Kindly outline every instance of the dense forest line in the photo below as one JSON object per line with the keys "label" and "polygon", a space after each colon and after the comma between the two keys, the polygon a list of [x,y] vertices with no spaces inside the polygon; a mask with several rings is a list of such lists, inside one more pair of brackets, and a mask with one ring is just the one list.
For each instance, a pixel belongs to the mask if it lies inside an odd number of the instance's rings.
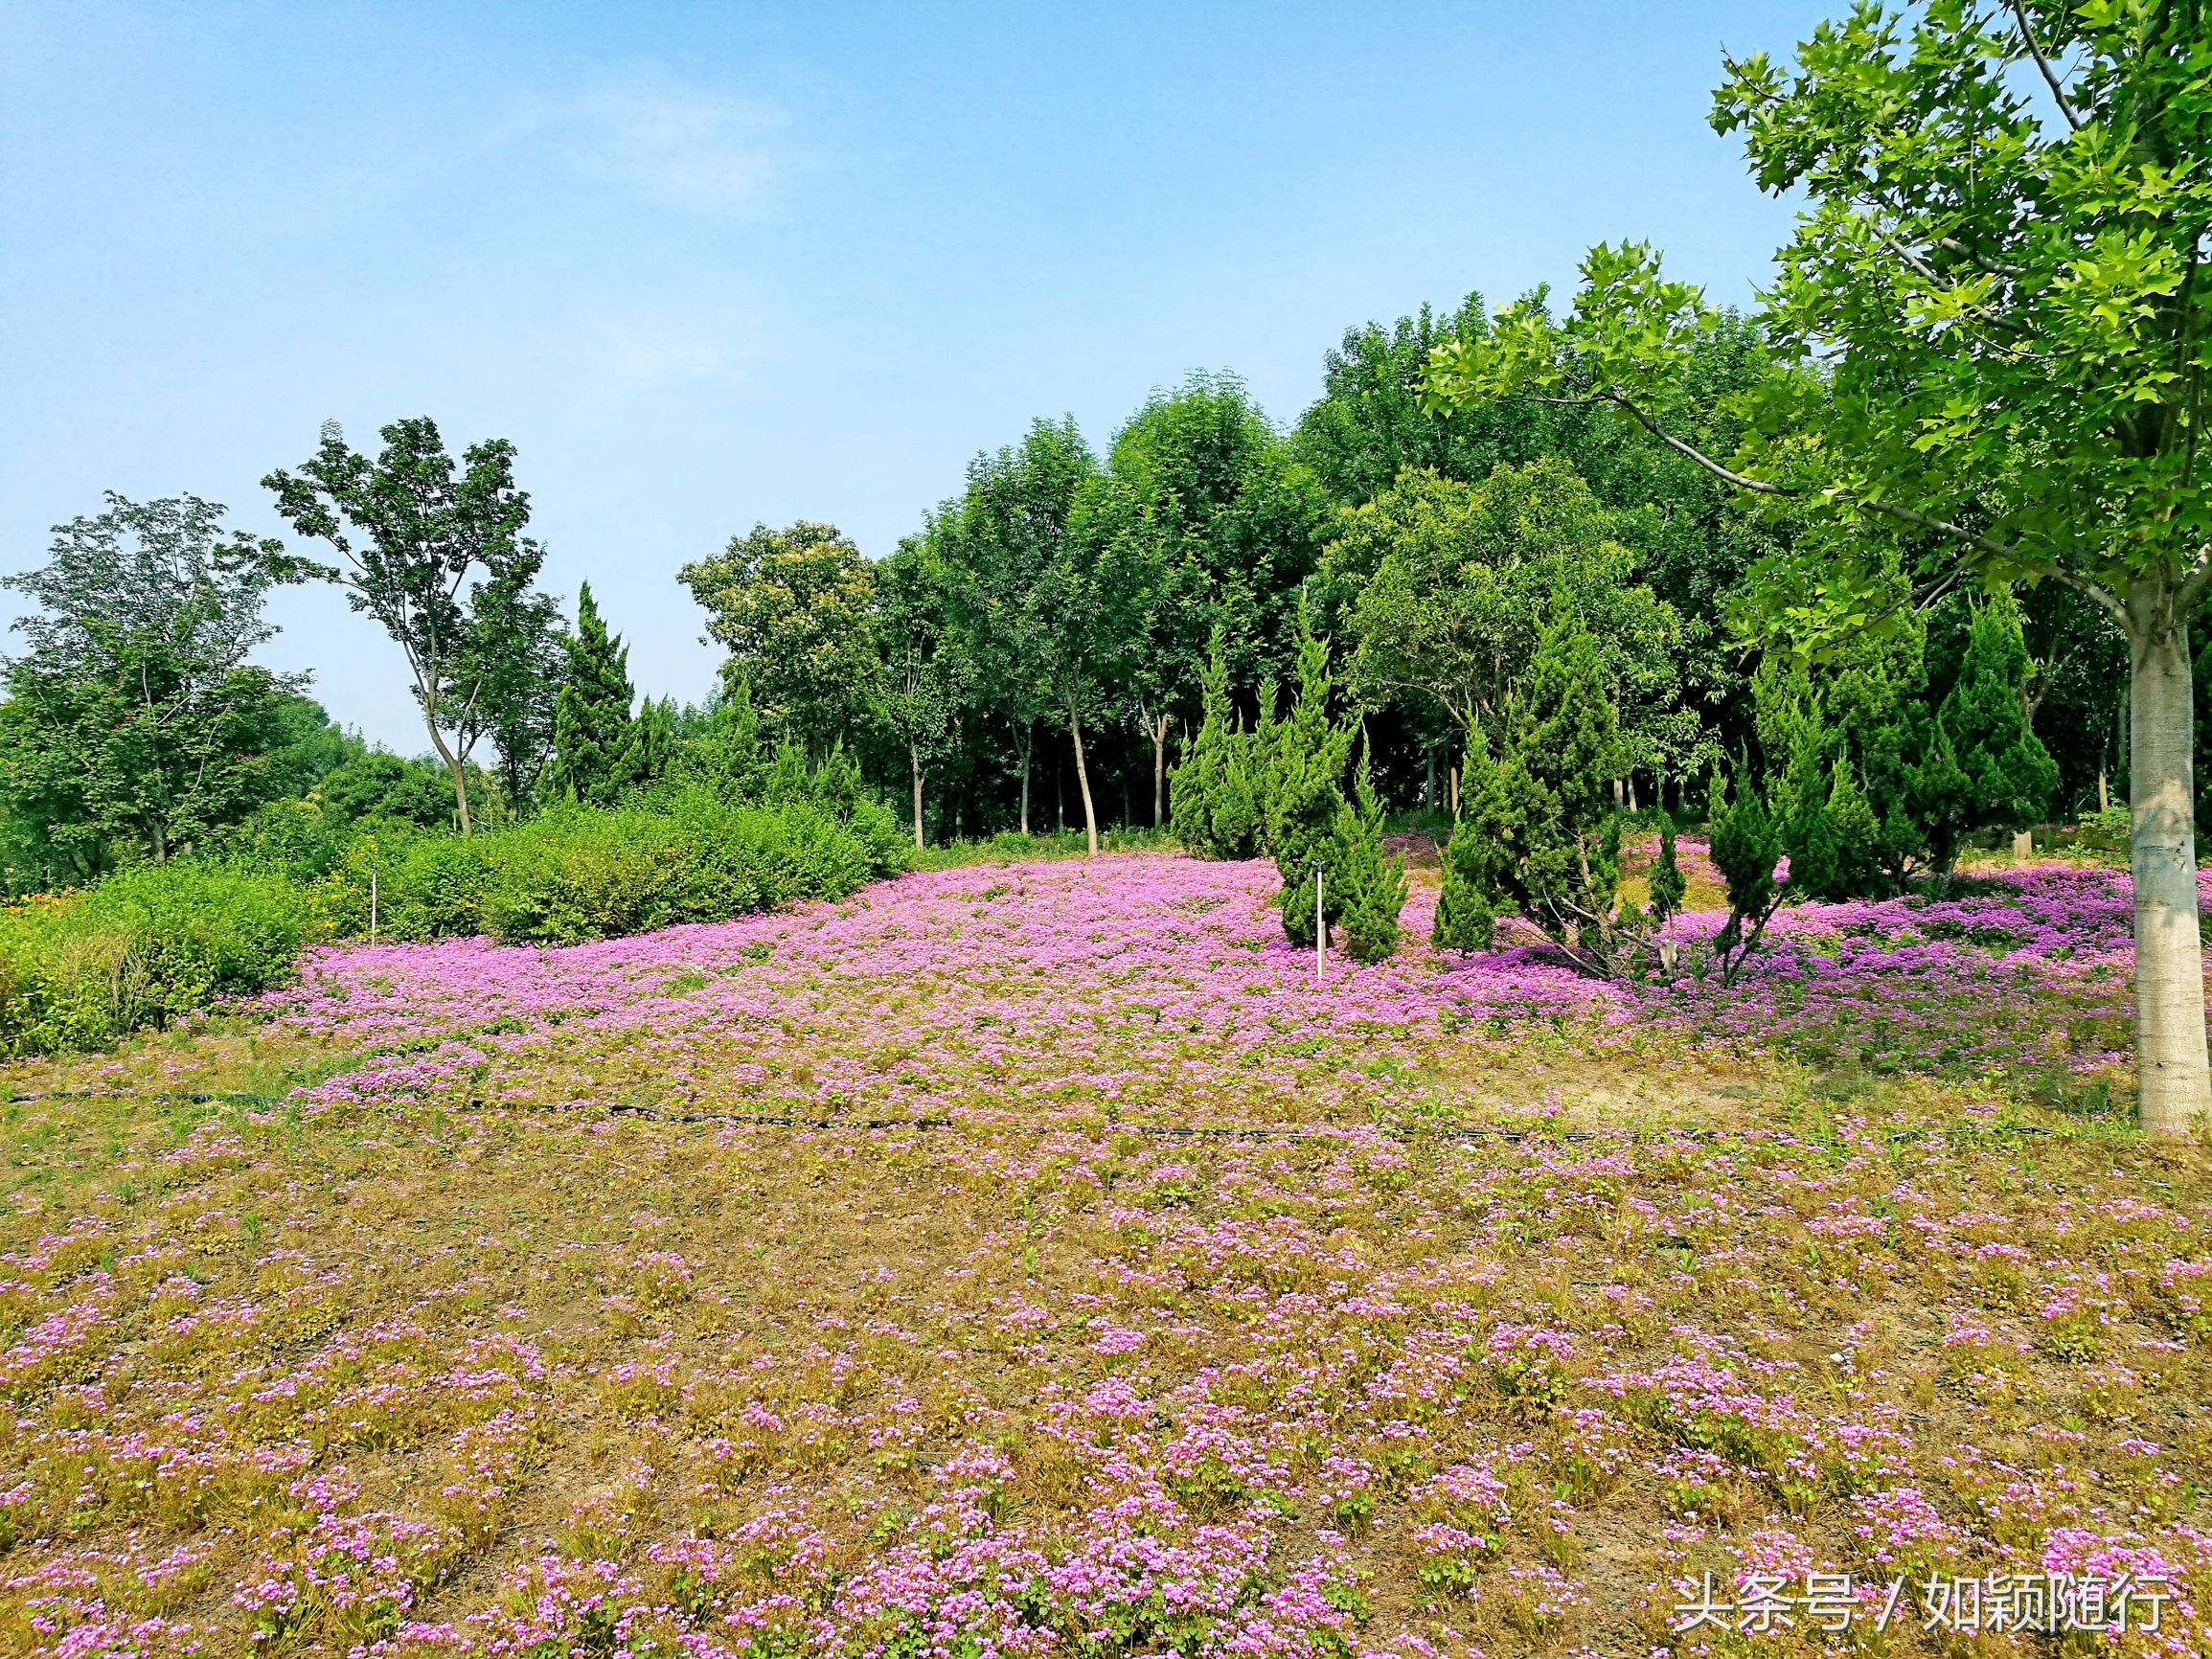
{"label": "dense forest line", "polygon": [[[1598,639],[1622,735],[1620,801],[1700,812],[1718,766],[1764,753],[1754,690],[1772,647],[1748,601],[1805,523],[1727,487],[1657,436],[1603,409],[1502,401],[1457,413],[1425,403],[1422,380],[1439,345],[1479,338],[1490,324],[1474,296],[1456,308],[1352,329],[1325,357],[1324,396],[1287,430],[1270,421],[1232,375],[1199,375],[1153,396],[1097,451],[1068,420],[1045,420],[970,465],[963,487],[879,561],[826,523],[756,528],[682,571],[726,657],[721,681],[691,704],[636,698],[623,647],[586,585],[570,619],[536,585],[541,560],[507,444],[480,443],[455,463],[429,420],[395,422],[376,456],[356,455],[333,427],[300,475],[271,474],[287,519],[331,563],[220,526],[220,511],[197,500],[125,503],[60,528],[51,562],[12,581],[37,602],[0,712],[5,874],[17,894],[72,885],[184,850],[289,849],[370,823],[429,830],[517,822],[562,801],[612,807],[744,724],[820,759],[841,749],[923,839],[1166,822],[1170,778],[1198,730],[1209,653],[1223,648],[1232,701],[1246,720],[1293,666],[1301,616],[1334,645],[1379,794],[1390,809],[1448,811],[1471,730],[1487,721],[1494,742],[1505,699],[1560,592]],[[2126,766],[2123,643],[2106,617],[2050,583],[2019,594],[2024,714],[2059,768],[2048,813],[2106,807]],[[420,761],[372,750],[308,699],[305,683],[251,665],[269,586],[323,575],[393,632],[433,745]],[[1721,454],[1743,443],[1740,396],[1768,371],[1758,326],[1732,316],[1700,348],[1669,416]],[[1958,675],[1977,599],[1964,588],[1901,613],[1880,647],[1914,696],[1939,706]],[[410,570],[376,539],[429,541],[439,528],[460,544]]]}

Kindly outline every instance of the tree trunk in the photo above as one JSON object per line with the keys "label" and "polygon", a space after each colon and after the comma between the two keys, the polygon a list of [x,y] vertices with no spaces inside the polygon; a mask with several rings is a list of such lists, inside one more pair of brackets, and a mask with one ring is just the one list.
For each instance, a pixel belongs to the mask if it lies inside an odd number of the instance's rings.
{"label": "tree trunk", "polygon": [[1026,837],[1031,833],[1030,806],[1034,731],[1033,727],[1025,723],[1017,728],[1017,750],[1020,767],[1020,833]]}
{"label": "tree trunk", "polygon": [[447,762],[452,778],[456,795],[460,832],[465,836],[472,834],[472,822],[468,804],[464,762],[457,758],[448,757]]}
{"label": "tree trunk", "polygon": [[1083,802],[1087,838],[1087,854],[1096,855],[1101,849],[1094,804],[1087,774],[1087,768],[1079,719],[1071,708],[1069,716],[1076,766]]}
{"label": "tree trunk", "polygon": [[924,846],[923,812],[923,784],[918,748],[911,744],[909,749],[912,788],[914,846],[919,850]]}
{"label": "tree trunk", "polygon": [[426,725],[435,750],[449,770],[455,792],[460,831],[465,837],[472,833],[472,824],[467,799],[465,769],[465,751],[458,755],[448,747],[434,718],[426,719]]}
{"label": "tree trunk", "polygon": [[2208,1078],[2202,968],[2194,842],[2192,673],[2185,619],[2176,617],[2169,584],[2146,580],[2129,593],[2131,660],[2129,754],[2134,909],[2136,1042],[2141,1125],[2150,1133],[2186,1133],[2195,1118],[2212,1108],[2212,1078]]}
{"label": "tree trunk", "polygon": [[1164,821],[1165,800],[1164,758],[1166,738],[1170,721],[1170,716],[1164,711],[1155,719],[1148,721],[1149,733],[1152,737],[1154,749],[1152,828],[1159,829]]}

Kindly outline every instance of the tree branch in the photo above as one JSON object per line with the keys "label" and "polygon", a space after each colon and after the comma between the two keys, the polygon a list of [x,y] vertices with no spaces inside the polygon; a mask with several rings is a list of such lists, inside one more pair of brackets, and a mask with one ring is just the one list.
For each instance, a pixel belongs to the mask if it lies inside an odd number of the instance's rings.
{"label": "tree branch", "polygon": [[2201,547],[2177,591],[2177,605],[2183,617],[2188,616],[2204,595],[2208,585],[2212,585],[2212,541]]}
{"label": "tree branch", "polygon": [[1918,528],[1933,530],[1962,540],[1993,557],[2000,558],[2074,589],[2102,606],[2125,628],[2129,618],[2120,601],[2106,588],[2057,564],[1956,524],[1880,500],[1864,500],[1859,505]]}
{"label": "tree branch", "polygon": [[1631,399],[1616,390],[1611,389],[1584,398],[1564,398],[1527,394],[1502,399],[1562,406],[1592,406],[1608,403],[1625,410],[1653,436],[1725,482],[1751,492],[1778,496],[1796,495],[1803,491],[1739,474],[1666,430]]}
{"label": "tree branch", "polygon": [[1985,272],[2017,280],[2026,275],[2024,267],[1994,261],[1954,239],[1946,237],[1935,239],[1934,244],[1959,256]]}
{"label": "tree branch", "polygon": [[2072,130],[2079,131],[2084,123],[2066,96],[2062,82],[2036,38],[2021,0],[2011,0],[2011,8],[2016,17],[2020,37],[2039,67],[2062,114]]}

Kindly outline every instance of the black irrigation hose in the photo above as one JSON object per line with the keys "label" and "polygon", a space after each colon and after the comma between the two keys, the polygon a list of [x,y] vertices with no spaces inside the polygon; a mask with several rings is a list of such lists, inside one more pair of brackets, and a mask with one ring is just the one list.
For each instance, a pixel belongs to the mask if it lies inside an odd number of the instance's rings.
{"label": "black irrigation hose", "polygon": [[[1697,1129],[1670,1131],[1608,1131],[1570,1129],[1548,1133],[1505,1128],[1374,1126],[1374,1131],[1396,1140],[1438,1139],[1464,1142],[1661,1144],[1683,1141],[1703,1144],[1752,1137],[1789,1146],[1830,1146],[1778,1130],[1751,1137],[1734,1131]],[[627,1102],[609,1102],[609,1112],[680,1124],[717,1123],[751,1126],[868,1131],[901,1128],[928,1129],[959,1126],[952,1117],[842,1119],[794,1115],[674,1111]],[[268,1106],[282,1105],[287,1098],[239,1091],[199,1092],[80,1089],[9,1095],[8,1103],[93,1099],[144,1099],[201,1104],[237,1102]],[[1347,1129],[1175,1125],[1124,1123],[1110,1125],[1111,1131],[1165,1138],[1281,1141],[1343,1138]],[[1066,1133],[1067,1125],[1023,1122],[1003,1122],[972,1125],[979,1129],[1036,1134]],[[2014,1135],[2045,1136],[2060,1132],[2042,1125],[2004,1125],[1966,1132],[1975,1136]],[[1960,1130],[1903,1129],[1882,1137],[1885,1144],[1951,1137]]]}
{"label": "black irrigation hose", "polygon": [[[1398,1140],[1440,1139],[1471,1142],[1496,1141],[1512,1144],[1629,1142],[1636,1144],[1661,1144],[1673,1141],[1709,1143],[1748,1137],[1723,1130],[1633,1131],[1563,1130],[1548,1134],[1516,1129],[1468,1127],[1413,1128],[1375,1125],[1373,1131]],[[754,1126],[788,1126],[835,1130],[924,1129],[957,1126],[950,1116],[904,1119],[833,1119],[778,1115],[672,1111],[632,1103],[609,1103],[610,1112],[673,1123],[721,1123]],[[1108,1125],[1111,1131],[1161,1137],[1267,1140],[1338,1139],[1350,1132],[1342,1128],[1277,1128],[1173,1125],[1119,1123]],[[976,1128],[1038,1134],[1067,1133],[1065,1125],[1016,1122],[978,1124]],[[2052,1135],[2060,1131],[2041,1125],[2006,1125],[1967,1132],[1977,1135]],[[1886,1145],[1949,1136],[1959,1131],[1905,1128],[1882,1137]],[[1758,1137],[1784,1145],[1826,1145],[1776,1130]]]}

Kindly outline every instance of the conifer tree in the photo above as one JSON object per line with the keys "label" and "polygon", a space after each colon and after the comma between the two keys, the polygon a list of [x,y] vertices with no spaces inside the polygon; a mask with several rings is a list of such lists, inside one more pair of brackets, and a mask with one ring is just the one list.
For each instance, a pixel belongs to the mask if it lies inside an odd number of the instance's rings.
{"label": "conifer tree", "polygon": [[1774,875],[1783,852],[1781,837],[1760,793],[1741,778],[1732,798],[1726,778],[1717,779],[1709,817],[1709,852],[1730,901],[1730,914],[1714,943],[1724,984],[1733,982],[1781,903],[1783,890]]}
{"label": "conifer tree", "polygon": [[1650,914],[1654,926],[1662,929],[1681,909],[1688,884],[1677,861],[1676,830],[1672,819],[1662,818],[1657,853],[1649,881]]}
{"label": "conifer tree", "polygon": [[[1314,944],[1313,865],[1331,855],[1353,730],[1333,720],[1328,708],[1333,689],[1328,643],[1314,635],[1302,617],[1299,654],[1299,691],[1289,719],[1273,732],[1265,805],[1267,843],[1285,885],[1279,901],[1285,932],[1294,943]],[[1325,876],[1323,883],[1323,925],[1334,925],[1342,916],[1339,897]]]}
{"label": "conifer tree", "polygon": [[1507,755],[1494,769],[1471,743],[1471,779],[1463,781],[1461,810],[1453,840],[1470,842],[1453,861],[1461,872],[1443,928],[1457,939],[1481,940],[1481,909],[1495,898],[1533,922],[1579,967],[1608,977],[1620,973],[1645,940],[1640,912],[1619,902],[1620,825],[1610,784],[1621,772],[1622,744],[1597,646],[1562,598],[1519,685],[1507,699]]}
{"label": "conifer tree", "polygon": [[1461,775],[1460,801],[1450,836],[1442,851],[1442,886],[1432,927],[1432,942],[1441,948],[1465,952],[1492,948],[1499,905],[1495,861],[1504,848],[1496,766],[1479,720],[1471,726]]}
{"label": "conifer tree", "polygon": [[568,646],[568,670],[556,706],[554,757],[546,784],[553,797],[596,806],[612,806],[631,781],[629,748],[633,689],[627,670],[627,648],[619,638],[609,634],[587,582],[580,586],[577,633]]}
{"label": "conifer tree", "polygon": [[1267,804],[1269,784],[1283,729],[1277,716],[1279,686],[1271,676],[1259,687],[1259,716],[1252,730],[1233,729],[1222,748],[1210,800],[1212,830],[1221,857],[1236,860],[1251,859],[1267,851]]}
{"label": "conifer tree", "polygon": [[795,739],[787,737],[778,745],[774,758],[763,777],[762,796],[766,805],[777,806],[810,800],[812,796],[812,777],[804,748]]}
{"label": "conifer tree", "polygon": [[2029,666],[2017,602],[2001,588],[1975,607],[1960,674],[1932,718],[1936,739],[1919,780],[1920,811],[1932,867],[1948,875],[1966,837],[1980,829],[2015,830],[2030,827],[2046,813],[2058,781],[2056,764],[2028,725],[2023,695]]}
{"label": "conifer tree", "polygon": [[829,753],[813,771],[809,783],[810,799],[841,819],[850,819],[865,795],[861,775],[856,761],[841,741],[833,742]]}
{"label": "conifer tree", "polygon": [[642,705],[637,717],[630,722],[614,770],[627,786],[648,787],[659,781],[670,769],[676,747],[673,699],[658,700],[647,698]]}
{"label": "conifer tree", "polygon": [[1200,677],[1202,715],[1200,728],[1171,779],[1171,826],[1178,840],[1191,854],[1203,858],[1232,857],[1215,828],[1215,814],[1235,758],[1232,752],[1241,735],[1233,729],[1223,629],[1216,625],[1209,661]]}
{"label": "conifer tree", "polygon": [[1400,917],[1408,894],[1402,856],[1385,856],[1382,848],[1383,807],[1372,784],[1367,756],[1363,753],[1356,784],[1355,800],[1338,804],[1326,879],[1336,887],[1347,952],[1358,963],[1372,964],[1388,958],[1400,938]]}
{"label": "conifer tree", "polygon": [[678,741],[670,770],[680,783],[703,786],[729,800],[757,798],[766,759],[758,716],[752,701],[748,681],[738,677],[700,725]]}

